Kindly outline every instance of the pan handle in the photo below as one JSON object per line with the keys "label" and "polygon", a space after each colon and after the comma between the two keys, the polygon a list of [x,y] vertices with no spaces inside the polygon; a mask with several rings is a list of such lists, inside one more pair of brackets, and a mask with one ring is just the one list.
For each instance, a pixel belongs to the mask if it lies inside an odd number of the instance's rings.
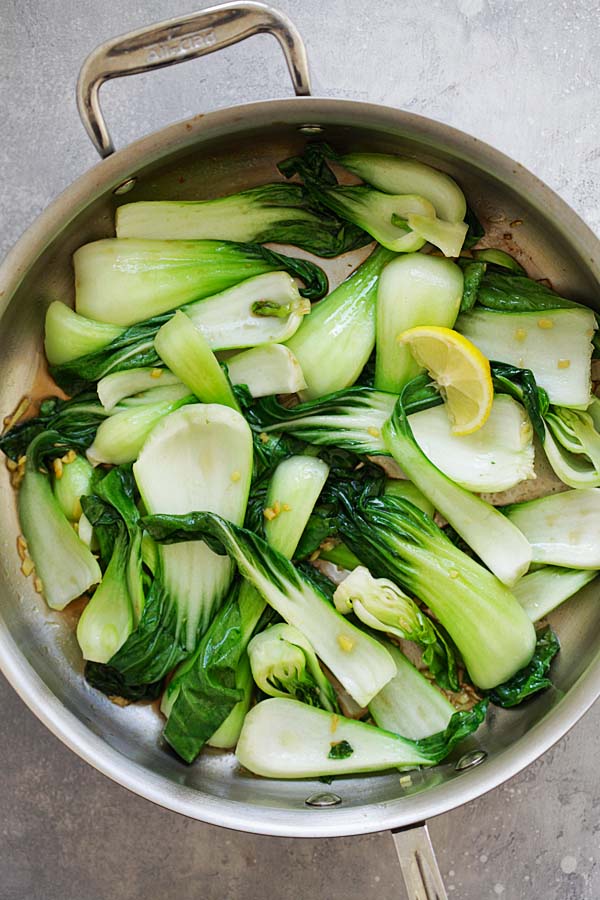
{"label": "pan handle", "polygon": [[414,826],[392,830],[392,834],[409,900],[448,900],[426,823],[425,822]]}
{"label": "pan handle", "polygon": [[99,89],[104,82],[110,79],[172,65],[214,52],[259,33],[270,33],[277,39],[283,51],[296,95],[310,95],[310,84],[307,58],[303,42],[293,23],[281,12],[260,2],[232,2],[208,8],[188,15],[166,21],[111,39],[95,49],[84,62],[77,82],[77,104],[84,127],[101,157],[105,158],[114,152],[114,147],[99,104]]}

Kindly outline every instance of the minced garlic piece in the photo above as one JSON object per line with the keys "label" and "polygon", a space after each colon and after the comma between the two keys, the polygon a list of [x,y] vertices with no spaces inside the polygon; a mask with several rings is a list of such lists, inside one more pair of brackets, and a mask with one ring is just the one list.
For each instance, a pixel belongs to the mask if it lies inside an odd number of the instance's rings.
{"label": "minced garlic piece", "polygon": [[567,369],[570,367],[571,363],[569,359],[562,358],[558,360],[557,367],[560,369]]}
{"label": "minced garlic piece", "polygon": [[239,482],[241,478],[241,473],[237,470],[231,473],[231,481],[235,483],[235,482]]}
{"label": "minced garlic piece", "polygon": [[372,426],[371,426],[367,428],[368,433],[373,437],[377,438],[380,437],[380,431],[376,428]]}
{"label": "minced garlic piece", "polygon": [[56,479],[61,479],[63,474],[63,464],[61,459],[55,458],[53,461],[53,468]]}
{"label": "minced garlic piece", "polygon": [[346,652],[350,652],[354,648],[355,642],[353,638],[348,635],[344,634],[340,634],[337,638],[338,645],[342,650]]}
{"label": "minced garlic piece", "polygon": [[157,379],[161,377],[163,373],[163,369],[159,368],[153,368],[150,373],[150,377],[154,379]]}
{"label": "minced garlic piece", "polygon": [[285,503],[282,505],[282,509],[284,512],[288,512],[291,511],[291,507],[289,504]]}
{"label": "minced garlic piece", "polygon": [[34,585],[34,589],[38,594],[42,594],[43,592],[43,586],[42,582],[40,578],[36,576],[33,583]]}
{"label": "minced garlic piece", "polygon": [[524,340],[527,334],[526,330],[522,328],[518,328],[515,332],[515,339],[519,341],[520,341]]}
{"label": "minced garlic piece", "polygon": [[28,557],[23,560],[23,562],[21,567],[21,571],[24,576],[27,577],[31,575],[35,568],[33,560]]}
{"label": "minced garlic piece", "polygon": [[554,326],[554,321],[548,318],[540,318],[537,323],[539,328],[544,329],[552,329]]}
{"label": "minced garlic piece", "polygon": [[272,508],[265,508],[263,511],[263,516],[269,521],[271,521],[276,518],[277,514]]}

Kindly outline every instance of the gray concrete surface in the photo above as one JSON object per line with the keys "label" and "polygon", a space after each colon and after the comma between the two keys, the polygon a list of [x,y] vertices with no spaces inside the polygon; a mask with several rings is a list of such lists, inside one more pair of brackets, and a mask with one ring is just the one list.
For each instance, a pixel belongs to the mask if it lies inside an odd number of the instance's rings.
{"label": "gray concrete surface", "polygon": [[[315,94],[358,98],[400,106],[445,121],[493,144],[525,164],[564,196],[593,227],[600,230],[600,119],[596,111],[600,79],[600,3],[589,0],[439,0],[389,3],[385,0],[274,0],[297,24],[308,45]],[[129,900],[162,898],[228,900],[313,898],[399,900],[405,896],[389,834],[335,840],[295,841],[236,834],[186,820],[127,793],[76,758],[35,720],[5,682],[0,682],[0,900]],[[596,706],[560,744],[523,774],[475,803],[430,822],[449,896],[463,900],[596,900],[600,895],[600,783],[597,776],[600,706]],[[0,0],[0,255],[63,187],[96,161],[78,120],[73,89],[80,62],[95,44],[112,35],[207,4],[169,0],[104,0]],[[285,70],[273,41],[261,36],[215,57],[105,86],[104,107],[118,145],[179,118],[239,101],[290,95]]]}

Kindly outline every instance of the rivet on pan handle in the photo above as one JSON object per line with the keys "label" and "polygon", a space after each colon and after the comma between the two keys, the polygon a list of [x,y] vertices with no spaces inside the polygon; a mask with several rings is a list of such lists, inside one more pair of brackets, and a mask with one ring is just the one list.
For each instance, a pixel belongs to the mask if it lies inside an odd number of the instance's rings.
{"label": "rivet on pan handle", "polygon": [[77,85],[77,101],[80,115],[87,133],[103,159],[115,151],[99,103],[99,89],[104,82],[110,79],[172,65],[214,52],[259,33],[270,33],[277,39],[285,56],[296,95],[310,95],[310,86],[307,57],[303,42],[296,28],[284,14],[264,4],[256,2],[232,2],[213,7],[138,30],[110,40],[96,48],[87,58],[82,66]]}
{"label": "rivet on pan handle", "polygon": [[446,892],[429,835],[426,823],[405,828],[391,831],[398,857],[409,900],[448,900]]}

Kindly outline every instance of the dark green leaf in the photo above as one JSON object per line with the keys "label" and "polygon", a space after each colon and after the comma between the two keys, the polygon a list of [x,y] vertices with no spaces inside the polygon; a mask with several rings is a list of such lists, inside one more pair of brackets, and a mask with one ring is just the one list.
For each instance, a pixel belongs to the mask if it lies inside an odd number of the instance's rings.
{"label": "dark green leaf", "polygon": [[464,220],[467,224],[468,228],[465,240],[463,244],[463,249],[469,249],[476,245],[485,235],[485,230],[473,210],[469,206],[467,209]]}
{"label": "dark green leaf", "polygon": [[354,753],[354,749],[347,740],[341,740],[336,742],[331,742],[331,748],[328,754],[328,758],[333,760],[340,759],[345,759],[350,757]]}
{"label": "dark green leaf", "polygon": [[415,740],[414,743],[419,750],[428,755],[434,764],[441,762],[460,741],[476,731],[485,718],[487,712],[488,702],[486,698],[471,709],[454,713],[445,731],[425,738]]}
{"label": "dark green leaf", "polygon": [[562,297],[543,284],[523,275],[510,274],[494,271],[487,271],[480,286],[478,296],[478,304],[486,308],[503,312],[526,312],[565,308],[578,308],[580,304]]}
{"label": "dark green leaf", "polygon": [[77,396],[70,400],[63,400],[57,397],[52,397],[43,401],[36,417],[20,421],[0,437],[0,450],[14,460],[27,453],[27,448],[33,439],[43,431],[53,431],[59,435],[60,445],[54,454],[49,445],[45,453],[46,458],[64,454],[69,449],[85,451],[93,441],[98,427],[107,415],[94,392]]}
{"label": "dark green leaf", "polygon": [[477,301],[480,286],[486,270],[486,264],[483,262],[476,262],[465,257],[458,260],[463,272],[463,293],[460,308],[460,313],[467,312],[474,306]]}
{"label": "dark green leaf", "polygon": [[535,651],[532,659],[529,664],[518,672],[511,679],[486,693],[493,704],[506,708],[514,707],[533,695],[553,685],[548,675],[552,661],[561,648],[557,636],[549,625],[537,632],[537,639]]}
{"label": "dark green leaf", "polygon": [[242,696],[242,691],[236,687],[236,672],[245,644],[241,641],[242,631],[239,603],[239,582],[235,582],[228,597],[194,652],[176,676],[179,692],[169,715],[163,736],[183,760],[192,763],[206,742],[222,724]]}
{"label": "dark green leaf", "polygon": [[497,393],[505,393],[522,403],[528,414],[535,432],[542,443],[545,439],[545,427],[544,420],[549,408],[549,402],[547,393],[543,388],[538,386],[532,371],[527,369],[522,369],[503,363],[491,361],[491,369],[494,388]]}

